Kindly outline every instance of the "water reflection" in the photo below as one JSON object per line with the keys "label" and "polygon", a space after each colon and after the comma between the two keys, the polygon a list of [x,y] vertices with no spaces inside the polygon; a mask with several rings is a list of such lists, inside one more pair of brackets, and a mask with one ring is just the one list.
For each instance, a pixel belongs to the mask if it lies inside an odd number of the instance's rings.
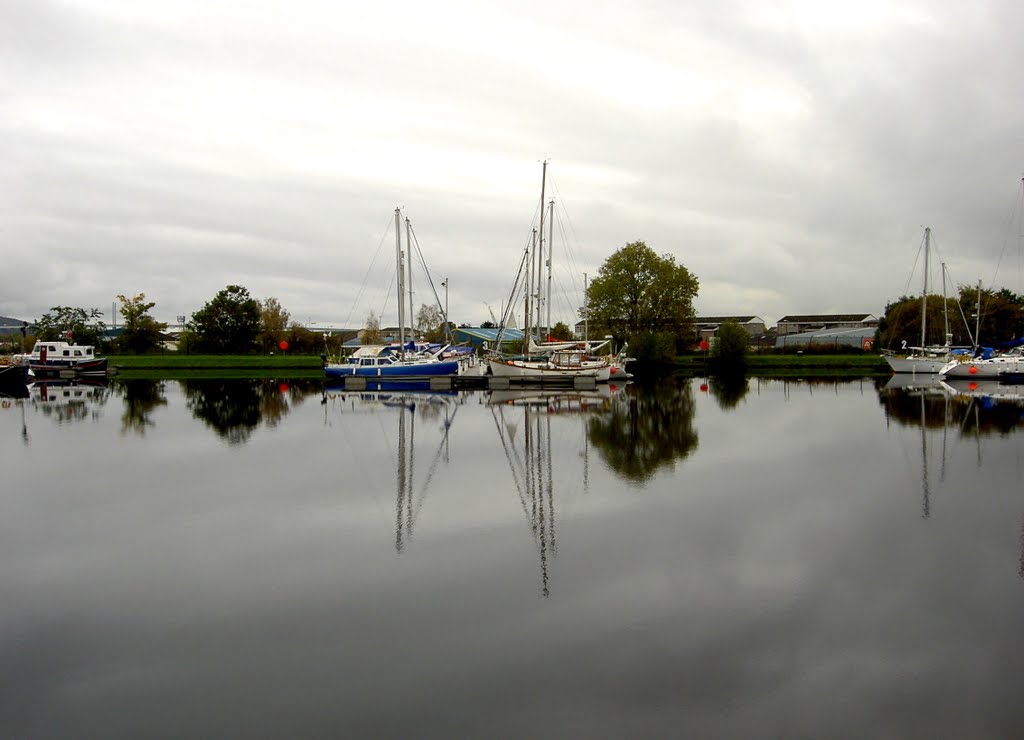
{"label": "water reflection", "polygon": [[736,408],[741,400],[749,393],[749,379],[743,375],[727,374],[707,379],[703,385],[707,386],[711,396],[715,398],[720,408],[724,410],[728,410]]}
{"label": "water reflection", "polygon": [[993,381],[944,381],[934,376],[917,378],[896,375],[882,386],[879,395],[888,419],[904,425],[952,429],[962,436],[980,436],[1011,433],[1024,423],[1024,386],[1003,384]]}
{"label": "water reflection", "polygon": [[292,405],[311,395],[322,393],[321,381],[301,380],[285,382],[273,379],[198,379],[181,381],[187,407],[196,418],[201,420],[229,444],[236,445],[245,443],[261,423],[274,428],[289,411]]}
{"label": "water reflection", "polygon": [[[332,427],[336,420],[344,430],[364,428],[351,423],[354,416],[380,416],[379,429],[394,465],[396,498],[395,509],[394,544],[396,552],[402,554],[411,543],[415,524],[440,463],[449,461],[449,433],[460,406],[466,399],[452,392],[442,393],[427,391],[346,391],[342,388],[328,386],[323,389],[324,424]],[[424,471],[417,459],[417,424],[421,427],[420,436],[427,432],[427,439],[423,442],[431,453]],[[362,449],[373,440],[362,435],[358,441],[350,440],[352,447]],[[375,488],[376,471],[368,475],[367,488]]]}
{"label": "water reflection", "polygon": [[603,385],[587,391],[568,390],[520,389],[489,392],[485,398],[528,526],[538,553],[542,596],[550,596],[549,557],[557,556],[555,497],[555,468],[576,478],[575,482],[585,494],[589,492],[589,444],[586,427],[580,424],[579,456],[582,460],[582,470],[568,470],[567,459],[555,453],[552,441],[552,423],[567,417],[603,416],[613,409],[613,393],[625,399],[621,389]]}
{"label": "water reflection", "polygon": [[590,419],[588,423],[589,440],[608,464],[619,476],[635,483],[646,481],[660,470],[670,467],[696,450],[698,443],[698,436],[693,424],[695,409],[695,401],[691,384],[688,379],[670,377],[658,380],[657,385],[631,384],[622,403],[611,404],[608,414]]}
{"label": "water reflection", "polygon": [[156,409],[166,407],[168,402],[166,396],[166,382],[150,380],[125,380],[117,383],[116,390],[124,398],[124,409],[122,415],[122,433],[130,432],[143,437],[147,429],[156,425],[152,415]]}
{"label": "water reflection", "polygon": [[102,410],[111,394],[109,383],[105,378],[91,380],[50,380],[28,384],[28,397],[25,402],[35,412],[60,424],[66,424],[98,420]]}

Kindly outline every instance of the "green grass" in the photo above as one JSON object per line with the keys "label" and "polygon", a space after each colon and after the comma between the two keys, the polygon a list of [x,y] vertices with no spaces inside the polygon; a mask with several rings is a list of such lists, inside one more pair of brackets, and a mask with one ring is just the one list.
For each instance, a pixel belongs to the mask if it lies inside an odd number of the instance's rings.
{"label": "green grass", "polygon": [[[746,367],[748,374],[761,375],[797,376],[803,374],[854,375],[891,374],[891,370],[886,362],[878,354],[839,354],[835,355],[817,354],[751,354],[747,356]],[[678,358],[676,366],[679,371],[697,373],[704,372],[706,365],[703,356],[692,355]]]}
{"label": "green grass", "polygon": [[323,364],[320,356],[277,355],[193,355],[160,354],[156,355],[108,355],[108,365],[121,371],[138,370],[263,370],[316,370],[322,372]]}

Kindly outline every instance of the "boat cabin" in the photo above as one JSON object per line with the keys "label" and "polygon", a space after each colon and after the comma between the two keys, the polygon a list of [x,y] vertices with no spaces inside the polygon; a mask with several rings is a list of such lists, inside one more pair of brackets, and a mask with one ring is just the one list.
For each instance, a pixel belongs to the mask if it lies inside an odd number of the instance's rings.
{"label": "boat cabin", "polygon": [[61,341],[45,341],[41,340],[36,342],[29,357],[29,361],[36,362],[70,361],[72,362],[95,359],[93,346],[83,345],[74,345]]}

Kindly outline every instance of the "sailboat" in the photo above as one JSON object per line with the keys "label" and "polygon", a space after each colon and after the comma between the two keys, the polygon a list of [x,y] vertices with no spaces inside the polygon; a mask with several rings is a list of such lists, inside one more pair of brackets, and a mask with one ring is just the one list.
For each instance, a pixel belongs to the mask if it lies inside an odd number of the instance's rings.
{"label": "sailboat", "polygon": [[[904,347],[909,351],[904,354],[893,354],[887,353],[883,355],[893,372],[898,373],[938,374],[950,358],[952,336],[949,332],[948,321],[948,310],[946,305],[945,288],[943,290],[945,329],[945,344],[940,346],[926,346],[927,325],[928,271],[931,235],[931,227],[925,227],[924,265],[924,278],[921,299],[921,335],[920,346]],[[945,265],[943,265],[943,286],[945,286]]]}
{"label": "sailboat", "polygon": [[[523,356],[513,357],[492,357],[488,359],[489,372],[496,377],[506,377],[522,383],[539,383],[573,381],[577,378],[592,379],[596,382],[606,382],[611,378],[612,369],[608,359],[590,354],[595,350],[586,343],[571,342],[557,343],[547,346],[536,344],[531,333],[531,325],[538,328],[541,324],[541,306],[546,302],[548,306],[547,322],[550,327],[550,296],[543,295],[540,269],[544,261],[544,205],[547,165],[546,159],[543,163],[542,175],[539,243],[535,231],[534,248],[526,252],[517,277],[517,287],[526,267],[525,294],[525,324]],[[546,262],[548,270],[547,285],[550,294],[551,276],[550,233],[549,235],[549,252]],[[553,222],[553,212],[548,226]],[[536,308],[536,318],[532,315]]]}
{"label": "sailboat", "polygon": [[[330,378],[360,377],[385,379],[395,381],[413,381],[436,376],[458,375],[460,364],[459,360],[443,358],[448,346],[440,347],[434,351],[417,350],[413,342],[406,343],[405,309],[404,296],[405,267],[401,239],[401,211],[396,207],[395,212],[396,244],[396,262],[398,285],[397,293],[400,336],[400,342],[396,352],[380,347],[368,352],[365,347],[342,362],[325,363],[325,375]],[[411,248],[411,240],[407,234],[406,246]]]}

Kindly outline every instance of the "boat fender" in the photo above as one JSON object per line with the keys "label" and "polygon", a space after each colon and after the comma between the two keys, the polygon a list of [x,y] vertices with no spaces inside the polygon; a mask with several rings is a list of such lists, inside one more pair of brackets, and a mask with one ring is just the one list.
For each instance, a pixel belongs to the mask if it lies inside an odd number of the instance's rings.
{"label": "boat fender", "polygon": [[8,400],[4,400],[2,403],[2,407],[6,409],[11,407],[11,402]]}

